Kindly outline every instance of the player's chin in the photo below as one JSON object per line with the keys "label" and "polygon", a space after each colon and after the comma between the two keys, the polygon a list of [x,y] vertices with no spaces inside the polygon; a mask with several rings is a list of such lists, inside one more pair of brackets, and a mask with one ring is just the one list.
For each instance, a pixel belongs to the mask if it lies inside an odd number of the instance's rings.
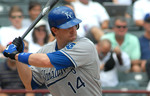
{"label": "player's chin", "polygon": [[70,41],[74,41],[77,37],[78,36],[72,36],[70,39]]}

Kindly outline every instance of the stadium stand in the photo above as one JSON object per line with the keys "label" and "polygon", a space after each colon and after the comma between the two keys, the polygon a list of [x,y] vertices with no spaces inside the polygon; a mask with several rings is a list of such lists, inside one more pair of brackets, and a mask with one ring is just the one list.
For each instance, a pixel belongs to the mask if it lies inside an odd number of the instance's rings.
{"label": "stadium stand", "polygon": [[[146,89],[148,82],[148,78],[146,73],[144,72],[138,73],[130,72],[132,73],[119,72],[119,81],[122,82],[129,82],[125,84],[124,84],[114,87],[103,87],[103,90],[118,90],[122,91],[137,90],[146,90]],[[105,96],[147,96],[146,94],[142,94],[141,92],[141,94],[129,93],[118,93],[120,94],[116,93],[110,93],[112,94],[107,93],[102,95]]]}
{"label": "stadium stand", "polygon": [[144,86],[146,88],[149,80],[147,74],[144,72],[136,73],[132,72],[128,73],[123,72],[119,72],[119,78],[120,82],[123,82],[132,80],[138,83],[141,88],[142,86],[142,90]]}

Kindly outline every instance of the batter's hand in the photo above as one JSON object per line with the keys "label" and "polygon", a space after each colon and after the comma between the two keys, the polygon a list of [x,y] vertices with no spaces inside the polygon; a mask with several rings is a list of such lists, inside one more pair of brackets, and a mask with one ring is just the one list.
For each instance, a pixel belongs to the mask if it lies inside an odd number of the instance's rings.
{"label": "batter's hand", "polygon": [[17,37],[19,38],[15,38],[12,43],[12,44],[16,45],[17,51],[20,53],[24,51],[24,43],[22,39],[20,38],[22,37]]}
{"label": "batter's hand", "polygon": [[15,55],[18,53],[16,45],[12,44],[8,45],[7,48],[3,51],[3,55],[6,57],[10,57],[8,58],[15,60]]}

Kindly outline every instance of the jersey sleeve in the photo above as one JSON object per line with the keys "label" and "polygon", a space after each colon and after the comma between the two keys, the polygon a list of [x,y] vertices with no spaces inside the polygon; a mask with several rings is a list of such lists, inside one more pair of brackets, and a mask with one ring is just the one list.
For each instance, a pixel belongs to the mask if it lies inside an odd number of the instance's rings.
{"label": "jersey sleeve", "polygon": [[83,66],[91,63],[93,59],[91,59],[95,57],[95,51],[94,47],[95,47],[93,43],[88,40],[84,40],[77,42],[73,42],[69,44],[64,48],[61,50],[59,51],[62,53],[67,57],[69,58],[72,63],[73,63],[75,67]]}
{"label": "jersey sleeve", "polygon": [[41,87],[44,81],[42,78],[40,73],[41,73],[39,69],[36,67],[32,66],[30,67],[32,71],[32,78],[31,85],[32,89],[36,89],[40,87],[40,85]]}
{"label": "jersey sleeve", "polygon": [[49,58],[51,63],[56,69],[57,70],[63,69],[69,67],[74,67],[74,66],[70,59],[65,55],[59,51],[55,51],[57,52],[47,53],[47,55]]}

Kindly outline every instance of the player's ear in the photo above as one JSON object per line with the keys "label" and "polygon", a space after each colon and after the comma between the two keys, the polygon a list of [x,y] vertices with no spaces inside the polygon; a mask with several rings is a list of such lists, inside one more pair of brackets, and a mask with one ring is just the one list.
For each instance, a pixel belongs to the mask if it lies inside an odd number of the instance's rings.
{"label": "player's ear", "polygon": [[56,32],[60,29],[53,27],[52,26],[51,31],[54,32],[52,33],[56,35],[58,32]]}

